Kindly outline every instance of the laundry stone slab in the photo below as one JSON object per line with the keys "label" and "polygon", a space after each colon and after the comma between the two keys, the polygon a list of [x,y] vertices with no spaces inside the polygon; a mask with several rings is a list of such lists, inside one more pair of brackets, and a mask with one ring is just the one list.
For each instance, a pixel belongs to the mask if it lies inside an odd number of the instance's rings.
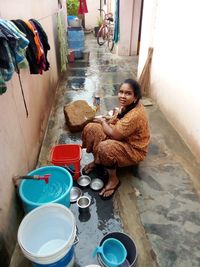
{"label": "laundry stone slab", "polygon": [[92,120],[95,116],[95,112],[91,106],[89,106],[87,102],[83,100],[76,100],[78,101],[74,101],[64,107],[64,113],[66,121],[66,123],[68,126],[70,131],[73,132],[80,132],[88,122],[92,121]]}

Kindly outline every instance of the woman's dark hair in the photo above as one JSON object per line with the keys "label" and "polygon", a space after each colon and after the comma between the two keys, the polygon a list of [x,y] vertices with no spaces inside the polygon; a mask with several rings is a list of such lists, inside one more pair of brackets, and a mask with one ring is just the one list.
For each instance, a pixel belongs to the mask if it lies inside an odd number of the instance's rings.
{"label": "woman's dark hair", "polygon": [[120,86],[119,88],[121,88],[122,85],[126,83],[127,84],[129,84],[132,89],[134,93],[134,95],[136,99],[136,101],[132,103],[128,106],[127,106],[125,110],[120,113],[119,113],[117,117],[120,119],[124,117],[125,115],[126,114],[132,109],[136,107],[139,101],[142,97],[141,90],[139,83],[135,80],[131,79],[126,79]]}

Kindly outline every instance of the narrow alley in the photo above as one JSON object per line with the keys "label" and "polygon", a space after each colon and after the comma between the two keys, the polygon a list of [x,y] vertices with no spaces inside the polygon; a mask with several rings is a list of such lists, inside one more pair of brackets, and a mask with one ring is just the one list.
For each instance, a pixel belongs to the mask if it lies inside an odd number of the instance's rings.
{"label": "narrow alley", "polygon": [[[151,142],[146,160],[139,165],[139,175],[130,168],[119,169],[121,184],[113,199],[106,202],[101,200],[96,192],[89,189],[84,189],[84,194],[92,197],[90,217],[80,218],[76,205],[72,204],[70,208],[76,217],[79,241],[75,249],[75,266],[81,267],[98,262],[92,256],[93,249],[100,241],[105,234],[115,231],[123,231],[132,237],[136,242],[138,253],[137,267],[200,267],[200,203],[198,194],[199,186],[197,179],[200,172],[200,168],[192,154],[155,104],[149,99],[142,99],[149,117],[151,130]],[[70,133],[64,119],[63,107],[72,101],[80,99],[85,100],[92,105],[92,95],[97,89],[101,97],[100,115],[117,106],[117,88],[122,81],[127,78],[136,78],[137,68],[137,57],[120,57],[107,51],[105,47],[99,47],[92,34],[87,34],[86,39],[86,50],[89,54],[89,60],[78,60],[70,64],[58,88],[54,105],[48,124],[48,130],[41,151],[37,167],[51,164],[49,159],[51,147],[57,144],[74,143],[81,144],[81,133]],[[28,267],[29,263],[17,250],[9,267]],[[92,156],[83,152],[81,166],[91,161]],[[100,174],[91,173],[95,176]]]}

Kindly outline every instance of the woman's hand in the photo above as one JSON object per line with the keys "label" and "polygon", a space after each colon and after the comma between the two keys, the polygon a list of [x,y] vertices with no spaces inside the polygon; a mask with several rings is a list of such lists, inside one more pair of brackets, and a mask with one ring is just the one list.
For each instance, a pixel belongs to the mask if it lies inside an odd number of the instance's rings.
{"label": "woman's hand", "polygon": [[93,122],[96,122],[101,124],[103,129],[104,133],[110,137],[111,139],[118,140],[123,140],[124,138],[124,136],[119,133],[114,125],[111,128],[111,124],[110,126],[108,122],[107,124],[106,118],[105,118],[102,116],[98,116],[93,119]]}
{"label": "woman's hand", "polygon": [[93,120],[93,122],[100,123],[101,124],[105,121],[107,120],[103,117],[98,116],[100,117],[95,117]]}

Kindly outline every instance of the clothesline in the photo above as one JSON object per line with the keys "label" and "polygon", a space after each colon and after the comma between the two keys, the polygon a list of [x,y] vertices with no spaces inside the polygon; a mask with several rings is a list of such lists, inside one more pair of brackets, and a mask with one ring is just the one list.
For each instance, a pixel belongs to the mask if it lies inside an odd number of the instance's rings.
{"label": "clothesline", "polygon": [[52,17],[57,14],[63,10],[63,7],[59,9],[51,14],[45,16],[37,19],[39,21],[43,20],[49,17]]}

